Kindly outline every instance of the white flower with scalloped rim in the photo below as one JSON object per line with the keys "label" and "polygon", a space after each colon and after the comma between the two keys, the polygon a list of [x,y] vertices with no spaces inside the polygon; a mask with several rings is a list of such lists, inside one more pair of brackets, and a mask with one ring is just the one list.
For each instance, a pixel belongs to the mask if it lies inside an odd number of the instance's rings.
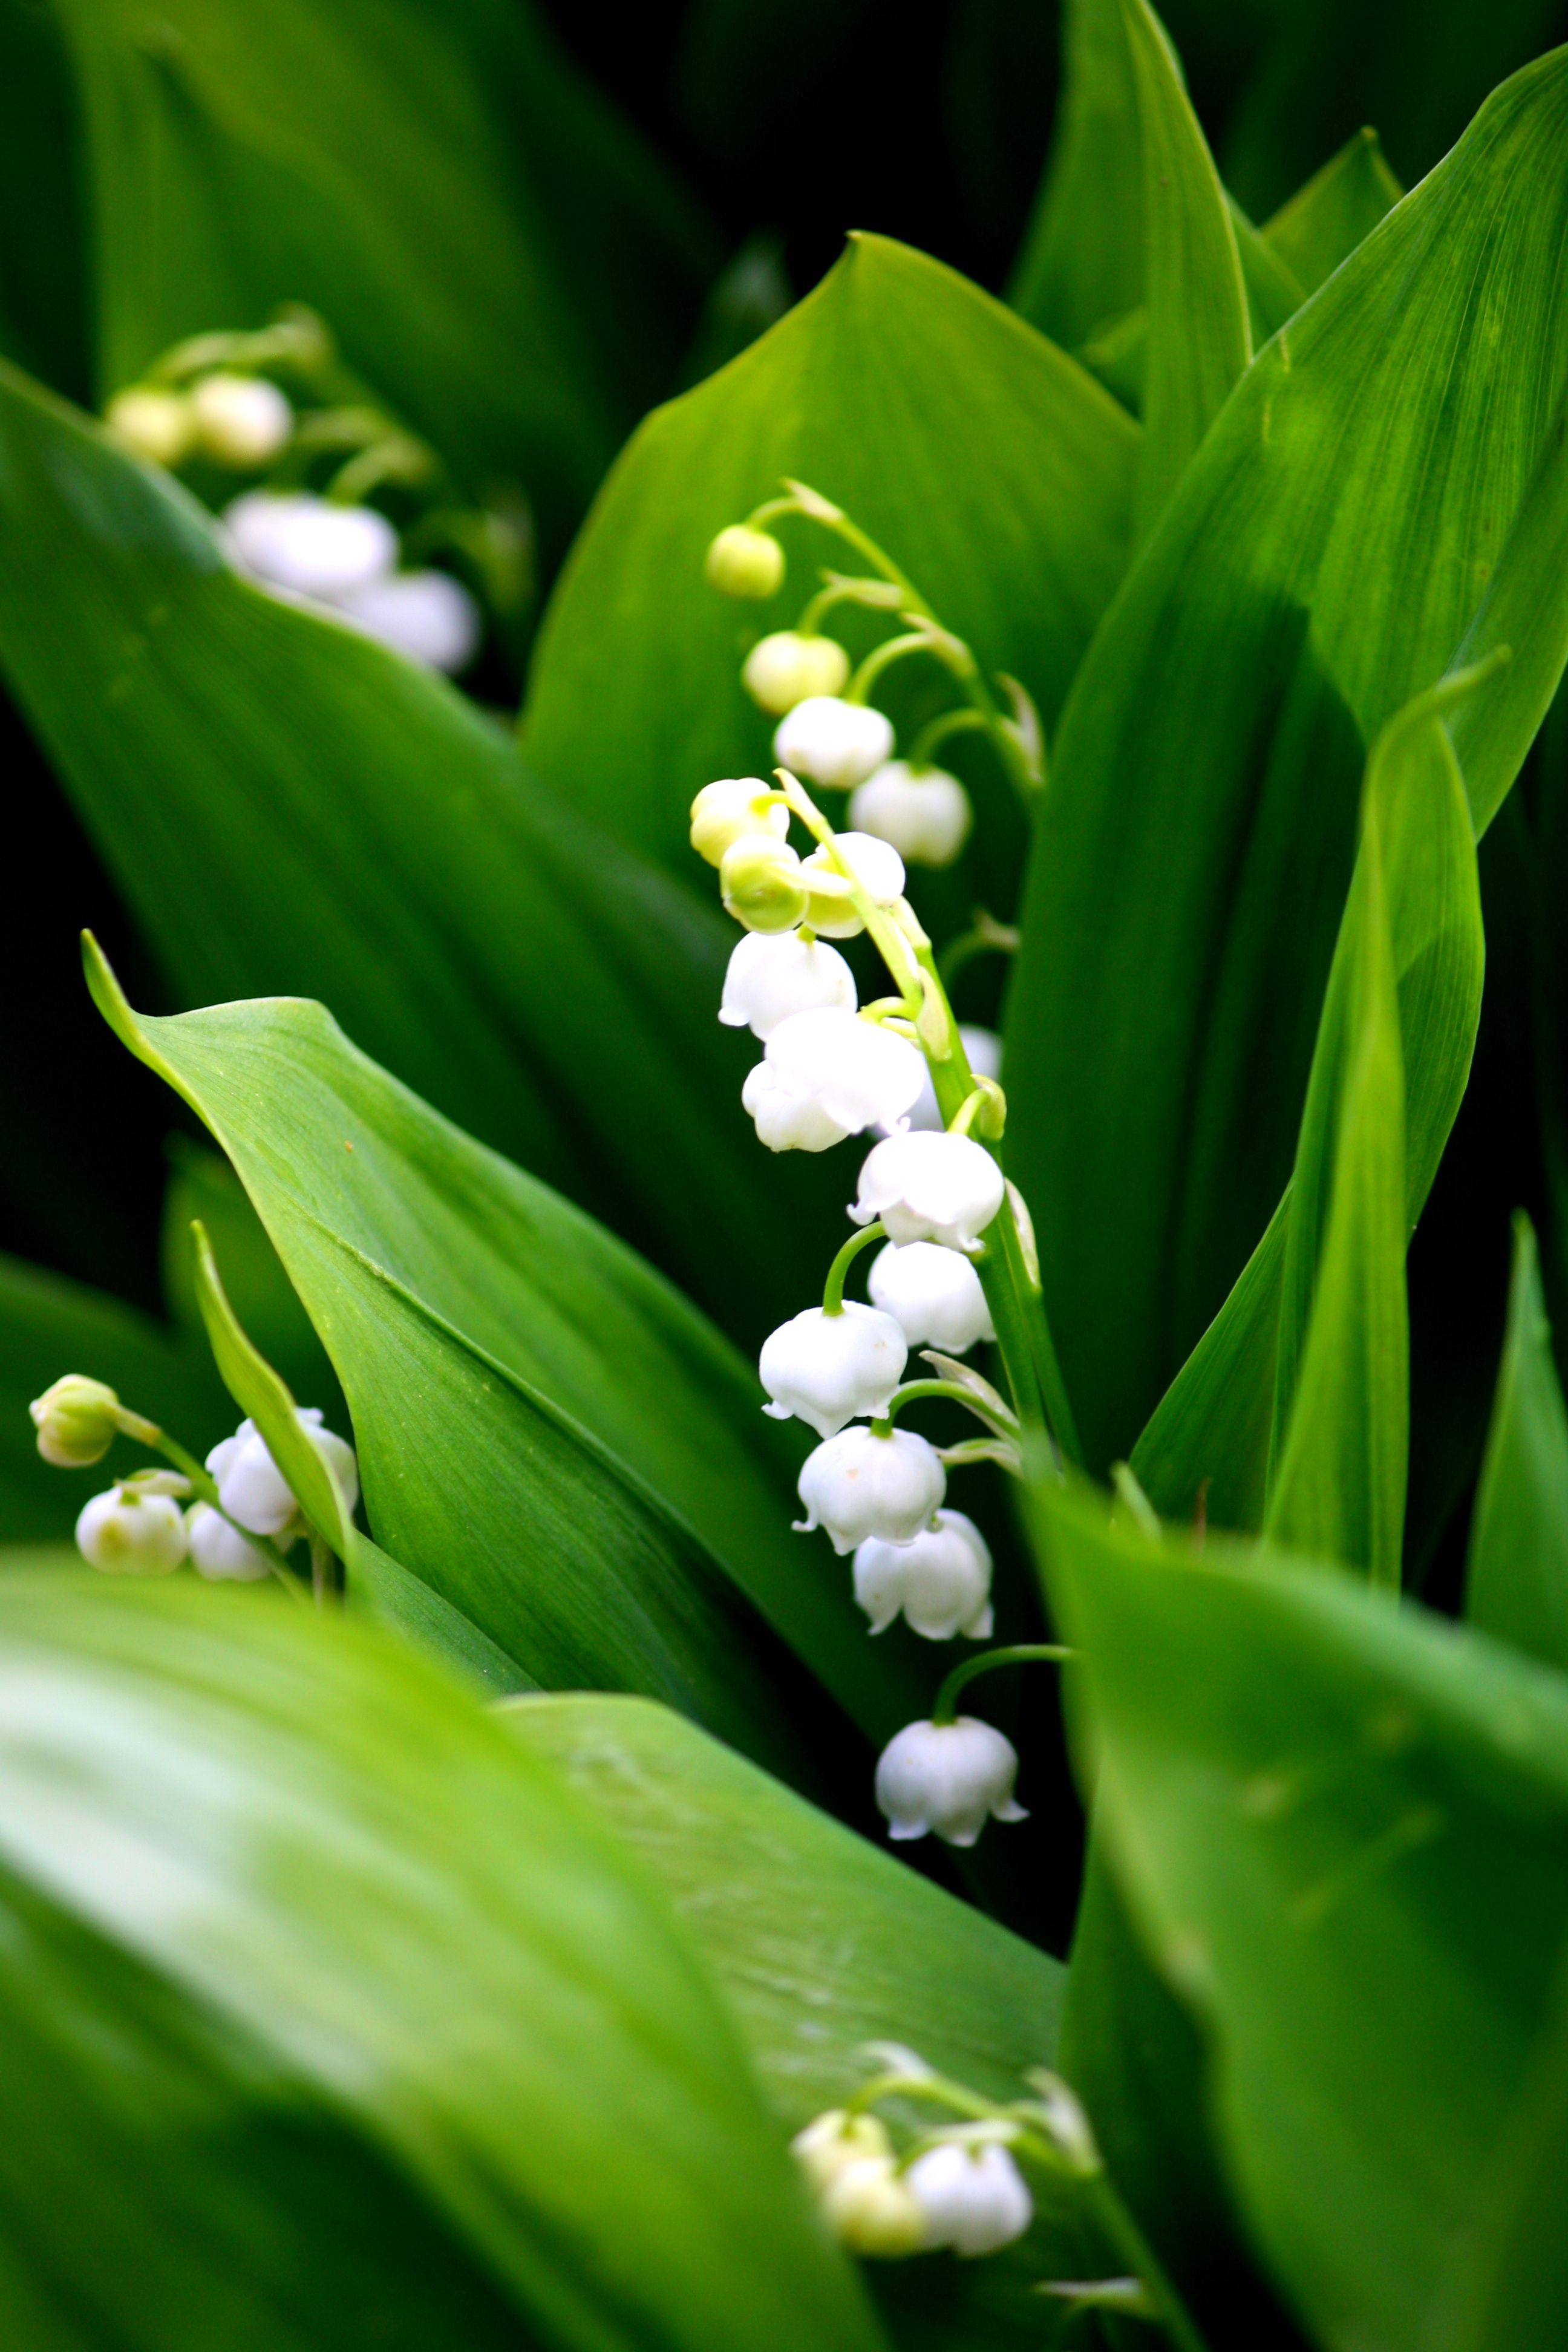
{"label": "white flower with scalloped rim", "polygon": [[[960,1024],[959,1034],[972,1071],[975,1076],[999,1079],[1001,1068],[1001,1038],[994,1031],[974,1024]],[[912,1130],[942,1131],[946,1125],[938,1104],[929,1066],[921,1093],[908,1115],[906,1125]]]}
{"label": "white flower with scalloped rim", "polygon": [[185,1517],[189,1557],[197,1572],[210,1580],[258,1581],[271,1573],[271,1566],[265,1555],[218,1511],[199,1501],[192,1506]]}
{"label": "white flower with scalloped rim", "polygon": [[331,603],[348,596],[393,571],[398,557],[398,535],[384,516],[369,507],[337,504],[303,492],[279,494],[259,489],[242,496],[226,509],[223,518],[240,564],[262,582]]}
{"label": "white flower with scalloped rim", "polygon": [[477,601],[458,581],[436,569],[394,573],[370,583],[340,600],[340,610],[366,634],[418,664],[445,674],[455,674],[467,667],[478,650],[484,625]]}
{"label": "white flower with scalloped rim", "polygon": [[805,1309],[774,1330],[762,1347],[758,1375],[773,1401],[762,1410],[774,1419],[800,1417],[826,1440],[858,1417],[874,1417],[883,1413],[903,1374],[908,1348],[894,1318],[871,1307],[846,1300],[840,1312],[830,1315],[821,1307]]}
{"label": "white flower with scalloped rim", "polygon": [[764,1055],[774,1084],[790,1096],[816,1105],[843,1132],[854,1133],[876,1123],[897,1121],[917,1095],[924,1067],[923,1057],[914,1046],[888,1029],[839,1007],[821,1007],[790,1014],[770,1032]]}
{"label": "white flower with scalloped rim", "polygon": [[868,1428],[851,1426],[815,1448],[798,1475],[797,1490],[808,1517],[795,1528],[804,1533],[825,1528],[840,1557],[872,1537],[895,1544],[910,1543],[944,1501],[946,1471],[934,1447],[918,1433],[896,1428],[883,1436]]}
{"label": "white flower with scalloped rim", "polygon": [[794,934],[752,934],[742,939],[733,950],[727,969],[719,1018],[726,1026],[747,1026],[763,1043],[781,1022],[796,1013],[827,1007],[855,1013],[858,1002],[851,968],[835,949],[820,941],[806,942]]}
{"label": "white flower with scalloped rim", "polygon": [[890,1239],[900,1245],[926,1239],[953,1250],[973,1251],[1002,1205],[1005,1181],[993,1155],[967,1137],[946,1133],[909,1132],[890,1135],[876,1146],[860,1170],[858,1202],[847,1213],[860,1225],[880,1218]]}
{"label": "white flower with scalloped rim", "polygon": [[287,444],[293,431],[294,415],[290,403],[278,386],[266,378],[243,376],[219,372],[196,383],[189,394],[192,418],[203,453],[219,464],[238,470],[264,466]]}
{"label": "white flower with scalloped rim", "polygon": [[943,1507],[909,1543],[892,1544],[873,1537],[858,1546],[854,1560],[854,1598],[869,1619],[872,1634],[882,1633],[902,1612],[912,1630],[926,1639],[950,1641],[961,1633],[968,1639],[984,1639],[992,1634],[994,1617],[990,1601],[993,1559],[979,1528],[963,1513]]}
{"label": "white flower with scalloped rim", "polygon": [[964,2140],[955,2137],[916,2157],[904,2171],[904,2179],[925,2216],[925,2248],[950,2247],[961,2256],[973,2258],[994,2252],[1023,2236],[1034,2216],[1033,2200],[1008,2149],[994,2140]]}
{"label": "white flower with scalloped rim", "polygon": [[871,1302],[898,1321],[910,1346],[931,1346],[952,1356],[962,1356],[979,1340],[994,1340],[996,1333],[976,1268],[963,1253],[923,1241],[900,1245],[890,1242],[876,1255],[868,1282]]}
{"label": "white flower with scalloped rim", "polygon": [[795,1149],[818,1153],[846,1139],[854,1130],[832,1118],[814,1097],[794,1093],[784,1086],[767,1061],[762,1061],[749,1072],[742,1088],[742,1105],[754,1121],[758,1139],[773,1152]]}
{"label": "white flower with scalloped rim", "polygon": [[889,761],[855,789],[848,809],[849,824],[894,845],[907,862],[938,869],[951,865],[961,853],[973,824],[973,808],[966,789],[957,777],[938,768],[913,769],[908,761]]}
{"label": "white flower with scalloped rim", "polygon": [[[206,1457],[206,1468],[216,1483],[224,1512],[251,1533],[278,1536],[299,1516],[297,1501],[252,1420],[242,1421],[234,1437],[222,1441]],[[345,1441],[322,1426],[323,1415],[320,1408],[296,1408],[296,1419],[321,1454],[335,1482],[346,1514],[353,1511],[359,1494],[357,1464],[353,1448]]]}
{"label": "white flower with scalloped rim", "polygon": [[75,1532],[78,1548],[88,1563],[102,1572],[140,1576],[163,1575],[177,1570],[186,1554],[186,1537],[183,1514],[177,1502],[169,1495],[117,1486],[89,1500],[78,1517]]}
{"label": "white flower with scalloped rim", "polygon": [[909,1841],[932,1832],[954,1846],[973,1846],[988,1817],[1013,1822],[1028,1817],[1013,1794],[1018,1765],[1016,1751],[1004,1735],[984,1721],[962,1716],[949,1725],[920,1720],[902,1728],[881,1753],[875,1777],[875,1801],[889,1822],[890,1839]]}
{"label": "white flower with scalloped rim", "polygon": [[848,679],[850,668],[847,654],[837,639],[818,635],[805,635],[795,631],[780,631],[762,638],[748,656],[742,670],[742,683],[755,703],[766,713],[782,718],[804,700],[813,698],[837,698]]}
{"label": "white flower with scalloped rim", "polygon": [[892,755],[895,739],[892,724],[881,711],[833,696],[816,695],[800,701],[783,719],[773,738],[774,759],[784,768],[823,787],[847,791],[860,783]]}

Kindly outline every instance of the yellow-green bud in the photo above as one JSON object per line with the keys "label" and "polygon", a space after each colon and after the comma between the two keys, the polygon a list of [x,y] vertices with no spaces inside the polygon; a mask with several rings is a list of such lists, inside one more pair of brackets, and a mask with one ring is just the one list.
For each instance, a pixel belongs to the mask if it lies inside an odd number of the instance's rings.
{"label": "yellow-green bud", "polygon": [[838,2169],[820,2196],[821,2211],[834,2235],[852,2252],[871,2258],[894,2259],[920,2252],[926,2236],[925,2210],[889,2155],[861,2157]]}
{"label": "yellow-green bud", "polygon": [[868,2114],[853,2115],[840,2107],[820,2114],[792,2140],[791,2149],[809,2185],[819,2198],[840,2171],[849,2164],[869,2158],[890,2156],[892,2147],[885,2126],[878,2116]]}
{"label": "yellow-green bud", "polygon": [[268,379],[219,372],[206,377],[195,385],[190,397],[195,425],[205,454],[222,466],[244,470],[268,464],[291,437],[294,422],[293,409],[284,394]]}
{"label": "yellow-green bud", "polygon": [[807,698],[840,696],[850,677],[850,661],[845,649],[836,639],[821,635],[803,635],[795,631],[780,631],[762,638],[748,656],[742,669],[742,684],[762,710],[781,718]]}
{"label": "yellow-green bud", "polygon": [[169,468],[179,465],[193,448],[197,426],[191,403],[184,394],[147,387],[132,387],[116,395],[109,404],[104,421],[113,436],[134,454]]}
{"label": "yellow-green bud", "polygon": [[799,856],[790,845],[767,834],[751,834],[735,840],[725,852],[720,868],[721,896],[725,909],[749,930],[772,934],[791,929],[804,918],[808,893],[802,879]]}
{"label": "yellow-green bud", "polygon": [[730,845],[744,835],[768,835],[783,841],[788,833],[789,811],[782,803],[767,804],[771,788],[762,778],[721,779],[701,788],[691,804],[689,835],[692,846],[710,864],[719,867]]}
{"label": "yellow-green bud", "polygon": [[761,601],[773,596],[783,583],[786,562],[781,544],[770,534],[741,524],[721,530],[709,545],[705,563],[706,575],[710,584],[731,597]]}
{"label": "yellow-green bud", "polygon": [[28,1407],[37,1432],[37,1450],[46,1461],[61,1467],[85,1467],[99,1462],[107,1452],[117,1432],[118,1396],[110,1387],[87,1376],[73,1374],[61,1377]]}

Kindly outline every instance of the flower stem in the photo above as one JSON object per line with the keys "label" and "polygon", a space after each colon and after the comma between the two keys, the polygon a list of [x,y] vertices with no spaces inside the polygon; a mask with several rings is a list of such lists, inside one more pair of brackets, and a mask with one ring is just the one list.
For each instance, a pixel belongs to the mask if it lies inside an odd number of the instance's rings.
{"label": "flower stem", "polygon": [[973,708],[941,714],[928,724],[917,737],[909,755],[908,765],[917,771],[931,764],[931,755],[941,742],[955,733],[985,730],[986,724],[984,714]]}
{"label": "flower stem", "polygon": [[[924,1399],[941,1398],[961,1403],[996,1433],[1016,1439],[1019,1426],[1012,1415],[1007,1415],[1005,1423],[999,1423],[997,1411],[988,1411],[974,1390],[951,1379],[929,1378],[913,1380],[899,1387],[889,1401],[885,1416],[890,1423],[904,1405]],[[996,1398],[996,1407],[1001,1410],[1001,1399]]]}
{"label": "flower stem", "polygon": [[937,1695],[931,1720],[936,1726],[951,1725],[956,1720],[958,1696],[972,1679],[996,1667],[1033,1662],[1062,1662],[1076,1654],[1069,1649],[1058,1644],[1023,1644],[998,1648],[955,1666],[943,1681]]}
{"label": "flower stem", "polygon": [[858,1253],[876,1241],[885,1238],[885,1228],[880,1221],[875,1221],[851,1237],[837,1254],[829,1268],[824,1289],[822,1309],[825,1315],[837,1316],[843,1312],[845,1281],[850,1265]]}

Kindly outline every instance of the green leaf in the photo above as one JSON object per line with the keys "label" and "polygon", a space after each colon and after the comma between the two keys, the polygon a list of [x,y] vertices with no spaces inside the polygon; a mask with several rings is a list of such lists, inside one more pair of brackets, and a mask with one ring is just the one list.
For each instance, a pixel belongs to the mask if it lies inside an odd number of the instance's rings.
{"label": "green leaf", "polygon": [[1366,127],[1351,139],[1263,225],[1261,235],[1306,294],[1315,292],[1401,199],[1404,192],[1384,156],[1375,131]]}
{"label": "green leaf", "polygon": [[1078,350],[1114,320],[1141,306],[1146,283],[1142,133],[1126,29],[1118,0],[1066,0],[1062,13],[1063,88],[1044,178],[1008,290],[1008,299],[1025,318],[1068,349]]}
{"label": "green leaf", "polygon": [[442,1110],[652,1247],[692,1293],[755,1340],[800,1303],[834,1246],[826,1209],[842,1210],[845,1177],[826,1170],[817,1226],[801,1225],[798,1169],[760,1150],[736,1100],[748,1054],[714,1018],[733,929],[717,909],[611,843],[528,779],[507,736],[445,684],[335,623],[265,596],[227,571],[205,519],[167,478],[139,467],[72,412],[0,367],[0,661],[168,977],[174,1002],[199,1003],[278,992],[320,995],[370,1051]]}
{"label": "green leaf", "polygon": [[1533,66],[1493,97],[1453,155],[1377,228],[1247,371],[1098,635],[1064,714],[1031,866],[1008,1017],[1009,1164],[1035,1214],[1050,1316],[1089,1458],[1102,1464],[1127,1448],[1217,1310],[1276,1208],[1289,1169],[1326,976],[1352,864],[1359,781],[1367,748],[1392,714],[1446,672],[1509,643],[1515,660],[1487,696],[1455,712],[1451,730],[1479,832],[1497,809],[1541,720],[1568,649],[1568,467],[1556,415],[1567,289],[1556,266],[1568,225],[1568,58]]}
{"label": "green leaf", "polygon": [[1287,1569],[1253,1549],[1215,1546],[1202,1558],[1107,1530],[1102,1506],[1051,1493],[1038,1496],[1048,1580],[1061,1622],[1084,1658],[1075,1698],[1082,1753],[1092,1748],[1101,1824],[1134,1924],[1163,1974],[1197,2014],[1212,2051],[1212,2096],[1230,2168],[1260,2249],[1317,2341],[1373,2341],[1394,2351],[1503,2340],[1541,2352],[1562,2340],[1561,2277],[1538,2302],[1521,2295],[1506,2338],[1456,2328],[1500,2200],[1518,2209],[1521,2155],[1560,2063],[1542,2081],[1542,2058],[1560,2034],[1562,1956],[1568,1948],[1568,1686],[1531,1662],[1343,1578]]}
{"label": "green leaf", "polygon": [[1228,194],[1226,199],[1246,292],[1251,349],[1268,340],[1300,308],[1305,298],[1305,289],[1286,261]]}
{"label": "green leaf", "polygon": [[232,1160],[337,1370],[352,1412],[368,1511],[377,1540],[542,1685],[624,1687],[667,1699],[763,1760],[820,1782],[837,1731],[762,1622],[765,1618],[874,1738],[884,1738],[926,1704],[931,1673],[914,1643],[870,1645],[844,1575],[826,1549],[791,1533],[793,1471],[804,1448],[763,1416],[752,1371],[672,1288],[592,1221],[453,1129],[353,1047],[321,1007],[287,1001],[216,1007],[168,1021],[137,1018],[99,958],[89,969],[99,1003],[124,1042],[197,1109]]}
{"label": "green leaf", "polygon": [[[726,1999],[774,2113],[791,2133],[857,2088],[876,2067],[865,2045],[887,2040],[914,2047],[931,2064],[994,2098],[1016,2098],[1026,2069],[1053,2063],[1065,1971],[1053,1960],[865,1842],[667,1710],[630,1698],[570,1696],[518,1701],[502,1718],[525,1745],[556,1767],[659,1881]],[[1068,2185],[1041,2183],[1035,2227],[1007,2255],[980,2264],[938,2261],[874,2268],[867,2273],[903,2350],[968,2343],[1038,2344],[1040,2318],[1034,2282],[1115,2259],[1095,2244]]]}
{"label": "green leaf", "polygon": [[851,2272],[815,2223],[725,2012],[662,1900],[560,1778],[448,1681],[396,1645],[255,1597],[7,1578],[0,1588],[0,1674],[17,1697],[0,1726],[0,1996],[7,2048],[0,2150],[0,2299],[19,2273],[58,2334],[84,2326],[91,2341],[166,2345],[340,2345],[542,2342],[564,2347],[874,2347],[879,2336]]}
{"label": "green leaf", "polygon": [[1568,1670],[1568,1416],[1552,1356],[1533,1229],[1521,1212],[1516,1218],[1509,1320],[1493,1412],[1470,1530],[1465,1611],[1471,1623],[1549,1664]]}
{"label": "green leaf", "polygon": [[415,0],[347,0],[326,14],[303,0],[277,0],[261,22],[241,26],[219,0],[174,0],[150,28],[129,0],[67,0],[61,13],[80,87],[95,225],[100,391],[126,384],[176,340],[212,329],[257,327],[279,303],[304,300],[322,313],[350,360],[432,441],[475,491],[495,479],[519,481],[540,511],[548,541],[559,546],[626,427],[669,378],[712,257],[706,234],[663,170],[575,71],[530,8],[458,0],[434,17]]}
{"label": "green leaf", "polygon": [[0,216],[14,226],[0,252],[0,351],[73,396],[85,396],[90,377],[89,305],[77,123],[63,39],[54,15],[26,0],[0,0]]}
{"label": "green leaf", "polygon": [[[764,606],[737,607],[707,585],[702,561],[711,535],[775,493],[784,475],[809,482],[888,549],[947,625],[972,645],[984,667],[1018,677],[1049,725],[1126,562],[1137,426],[1072,361],[950,269],[884,238],[858,236],[822,286],[729,367],[647,421],[616,466],[563,573],[540,636],[523,735],[529,761],[592,822],[619,834],[684,878],[699,872],[687,836],[692,794],[713,777],[770,772],[773,721],[752,708],[739,683],[740,662],[753,635],[791,625],[826,566],[854,568],[844,544],[813,523],[783,526],[791,570],[783,592]],[[973,847],[950,887],[954,907],[1012,905],[1025,827],[1022,814],[983,747],[957,752],[982,805]]]}

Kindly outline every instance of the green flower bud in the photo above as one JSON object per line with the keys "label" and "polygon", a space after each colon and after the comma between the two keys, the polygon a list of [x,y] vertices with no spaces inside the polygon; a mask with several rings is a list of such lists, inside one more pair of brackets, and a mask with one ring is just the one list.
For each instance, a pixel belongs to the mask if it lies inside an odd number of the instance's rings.
{"label": "green flower bud", "polygon": [[772,535],[741,524],[721,530],[708,547],[705,566],[707,580],[723,593],[737,598],[760,601],[773,596],[783,583],[786,563],[782,547]]}
{"label": "green flower bud", "polygon": [[792,2151],[811,2189],[820,2197],[841,2170],[856,2161],[891,2155],[891,2145],[885,2126],[876,2116],[868,2114],[852,2115],[841,2107],[816,2116],[791,2142]]}
{"label": "green flower bud", "polygon": [[848,654],[836,639],[819,635],[805,635],[795,631],[783,631],[763,637],[748,656],[742,669],[742,682],[753,700],[765,712],[781,718],[807,698],[840,696],[851,675]]}
{"label": "green flower bud", "polygon": [[177,467],[191,451],[197,429],[191,402],[183,393],[135,386],[116,395],[109,404],[104,421],[112,436],[134,454],[166,467]]}
{"label": "green flower bud", "polygon": [[61,1467],[86,1467],[97,1463],[107,1452],[117,1432],[118,1396],[110,1387],[87,1376],[73,1374],[61,1377],[28,1407],[37,1432],[37,1450],[46,1461]]}
{"label": "green flower bud", "polygon": [[782,841],[788,833],[789,811],[780,803],[767,804],[771,787],[760,778],[721,779],[701,788],[691,804],[689,837],[693,847],[710,864],[718,867],[731,843],[744,835],[773,835]]}
{"label": "green flower bud", "polygon": [[805,915],[808,894],[801,877],[801,863],[793,847],[767,834],[752,834],[741,836],[725,852],[720,867],[721,894],[726,910],[751,931],[772,933],[792,929]]}
{"label": "green flower bud", "polygon": [[859,2157],[837,2171],[821,2194],[821,2211],[834,2235],[851,2252],[872,2258],[895,2259],[920,2252],[926,2239],[926,2217],[922,2206],[897,2168],[890,2155]]}

